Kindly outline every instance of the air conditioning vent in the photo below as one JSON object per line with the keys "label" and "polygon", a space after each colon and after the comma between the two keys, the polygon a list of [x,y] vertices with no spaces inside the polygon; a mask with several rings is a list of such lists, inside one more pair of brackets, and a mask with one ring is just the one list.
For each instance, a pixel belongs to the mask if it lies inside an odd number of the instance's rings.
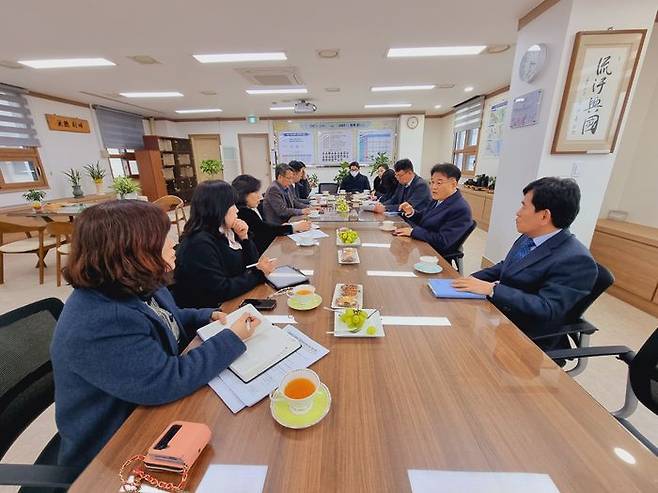
{"label": "air conditioning vent", "polygon": [[259,68],[240,68],[235,70],[253,85],[264,86],[299,86],[304,84],[295,67]]}

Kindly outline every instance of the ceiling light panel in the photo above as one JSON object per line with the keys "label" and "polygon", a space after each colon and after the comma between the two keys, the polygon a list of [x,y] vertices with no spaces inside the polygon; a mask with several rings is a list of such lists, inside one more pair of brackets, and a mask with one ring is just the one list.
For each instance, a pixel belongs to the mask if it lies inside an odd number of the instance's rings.
{"label": "ceiling light panel", "polygon": [[273,89],[247,89],[245,93],[252,95],[277,94],[307,94],[308,90],[305,88],[280,88],[276,89],[272,88]]}
{"label": "ceiling light panel", "polygon": [[387,104],[368,104],[364,105],[365,110],[366,109],[391,108],[407,108],[412,106],[412,104],[410,103],[389,103]]}
{"label": "ceiling light panel", "polygon": [[210,113],[221,112],[224,110],[217,108],[213,109],[192,109],[176,110],[176,113],[183,114],[204,113]]}
{"label": "ceiling light panel", "polygon": [[183,95],[182,93],[175,91],[164,91],[162,92],[123,92],[119,94],[122,96],[128,98],[157,98],[178,97],[182,97]]}
{"label": "ceiling light panel", "polygon": [[430,90],[434,89],[437,85],[432,84],[430,85],[415,85],[393,86],[376,86],[371,88],[371,92],[382,92],[405,91]]}
{"label": "ceiling light panel", "polygon": [[283,52],[267,52],[265,53],[235,53],[213,54],[208,54],[192,55],[196,60],[202,63],[219,63],[242,62],[273,61],[287,60],[286,54]]}
{"label": "ceiling light panel", "polygon": [[269,109],[272,111],[290,111],[294,110],[294,106],[279,106],[277,107],[270,107]]}
{"label": "ceiling light panel", "polygon": [[387,56],[388,58],[411,57],[422,57],[445,56],[453,56],[476,55],[481,53],[486,47],[485,45],[478,45],[474,46],[452,46],[430,47],[402,48],[392,48],[388,50]]}
{"label": "ceiling light panel", "polygon": [[19,60],[18,63],[33,68],[38,69],[61,68],[93,67],[104,66],[114,66],[114,63],[104,58],[71,58],[69,59],[51,59],[29,60]]}

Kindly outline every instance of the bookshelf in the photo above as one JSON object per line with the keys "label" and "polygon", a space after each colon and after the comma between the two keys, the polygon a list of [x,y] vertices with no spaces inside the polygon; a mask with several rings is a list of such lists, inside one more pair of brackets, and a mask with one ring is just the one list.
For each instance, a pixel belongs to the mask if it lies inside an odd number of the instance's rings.
{"label": "bookshelf", "polygon": [[142,191],[151,201],[155,200],[165,195],[174,195],[179,197],[186,203],[190,201],[194,190],[197,184],[197,180],[192,147],[190,139],[146,135],[144,137],[145,148],[135,152],[139,168]]}

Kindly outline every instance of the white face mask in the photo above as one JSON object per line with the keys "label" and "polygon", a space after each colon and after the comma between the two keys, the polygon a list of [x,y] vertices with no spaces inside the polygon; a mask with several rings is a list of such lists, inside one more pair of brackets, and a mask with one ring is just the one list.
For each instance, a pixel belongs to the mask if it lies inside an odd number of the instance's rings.
{"label": "white face mask", "polygon": [[350,171],[350,175],[354,177],[356,177],[359,173],[359,171]]}

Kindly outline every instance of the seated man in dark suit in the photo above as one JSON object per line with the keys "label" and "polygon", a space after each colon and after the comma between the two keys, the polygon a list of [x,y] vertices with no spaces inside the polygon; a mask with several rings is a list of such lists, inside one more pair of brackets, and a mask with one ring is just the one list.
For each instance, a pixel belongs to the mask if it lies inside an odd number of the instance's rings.
{"label": "seated man in dark suit", "polygon": [[293,171],[288,164],[283,163],[277,165],[275,169],[275,180],[269,187],[266,192],[262,203],[263,207],[264,218],[267,222],[279,225],[287,222],[291,217],[304,215],[308,214],[311,210],[306,204],[302,203],[295,197],[292,189],[293,177]]}
{"label": "seated man in dark suit", "polygon": [[[521,235],[515,242],[504,260],[489,268],[478,271],[470,277],[455,280],[453,286],[459,290],[484,294],[513,322],[531,338],[551,332],[564,321],[564,317],[573,306],[590,292],[595,282],[598,272],[596,264],[587,248],[567,229],[579,213],[580,191],[575,180],[552,177],[545,177],[532,182],[524,188],[522,204],[516,215],[516,226]],[[566,338],[559,337],[539,341],[539,346],[546,350],[560,347],[566,342]]]}
{"label": "seated man in dark suit", "polygon": [[416,211],[410,203],[406,202],[400,205],[400,209],[403,213],[406,221],[410,223],[410,227],[399,227],[393,233],[398,236],[408,236],[428,243],[440,254],[449,253],[461,238],[472,225],[472,219],[470,206],[463,197],[457,187],[461,174],[459,168],[452,164],[436,164],[431,171],[431,190],[433,200],[424,211]]}
{"label": "seated man in dark suit", "polygon": [[401,159],[395,163],[394,167],[395,175],[398,185],[392,197],[377,204],[373,207],[374,212],[383,213],[386,211],[393,212],[398,212],[401,204],[405,202],[409,202],[416,211],[423,211],[429,204],[431,200],[431,193],[428,184],[419,176],[414,173],[413,164],[409,159]]}
{"label": "seated man in dark suit", "polygon": [[340,189],[350,193],[360,193],[366,190],[370,191],[371,189],[368,178],[360,173],[360,166],[358,162],[354,161],[349,164],[349,174],[344,177],[340,185]]}
{"label": "seated man in dark suit", "polygon": [[[288,166],[292,169],[293,173],[291,189],[294,199],[300,203],[306,205],[310,205],[310,200],[308,197],[310,194],[310,184],[309,189],[305,196],[301,196],[306,192],[305,186],[302,182],[305,168],[305,164],[301,161],[293,160],[288,163]],[[307,184],[308,180],[306,180]]]}

